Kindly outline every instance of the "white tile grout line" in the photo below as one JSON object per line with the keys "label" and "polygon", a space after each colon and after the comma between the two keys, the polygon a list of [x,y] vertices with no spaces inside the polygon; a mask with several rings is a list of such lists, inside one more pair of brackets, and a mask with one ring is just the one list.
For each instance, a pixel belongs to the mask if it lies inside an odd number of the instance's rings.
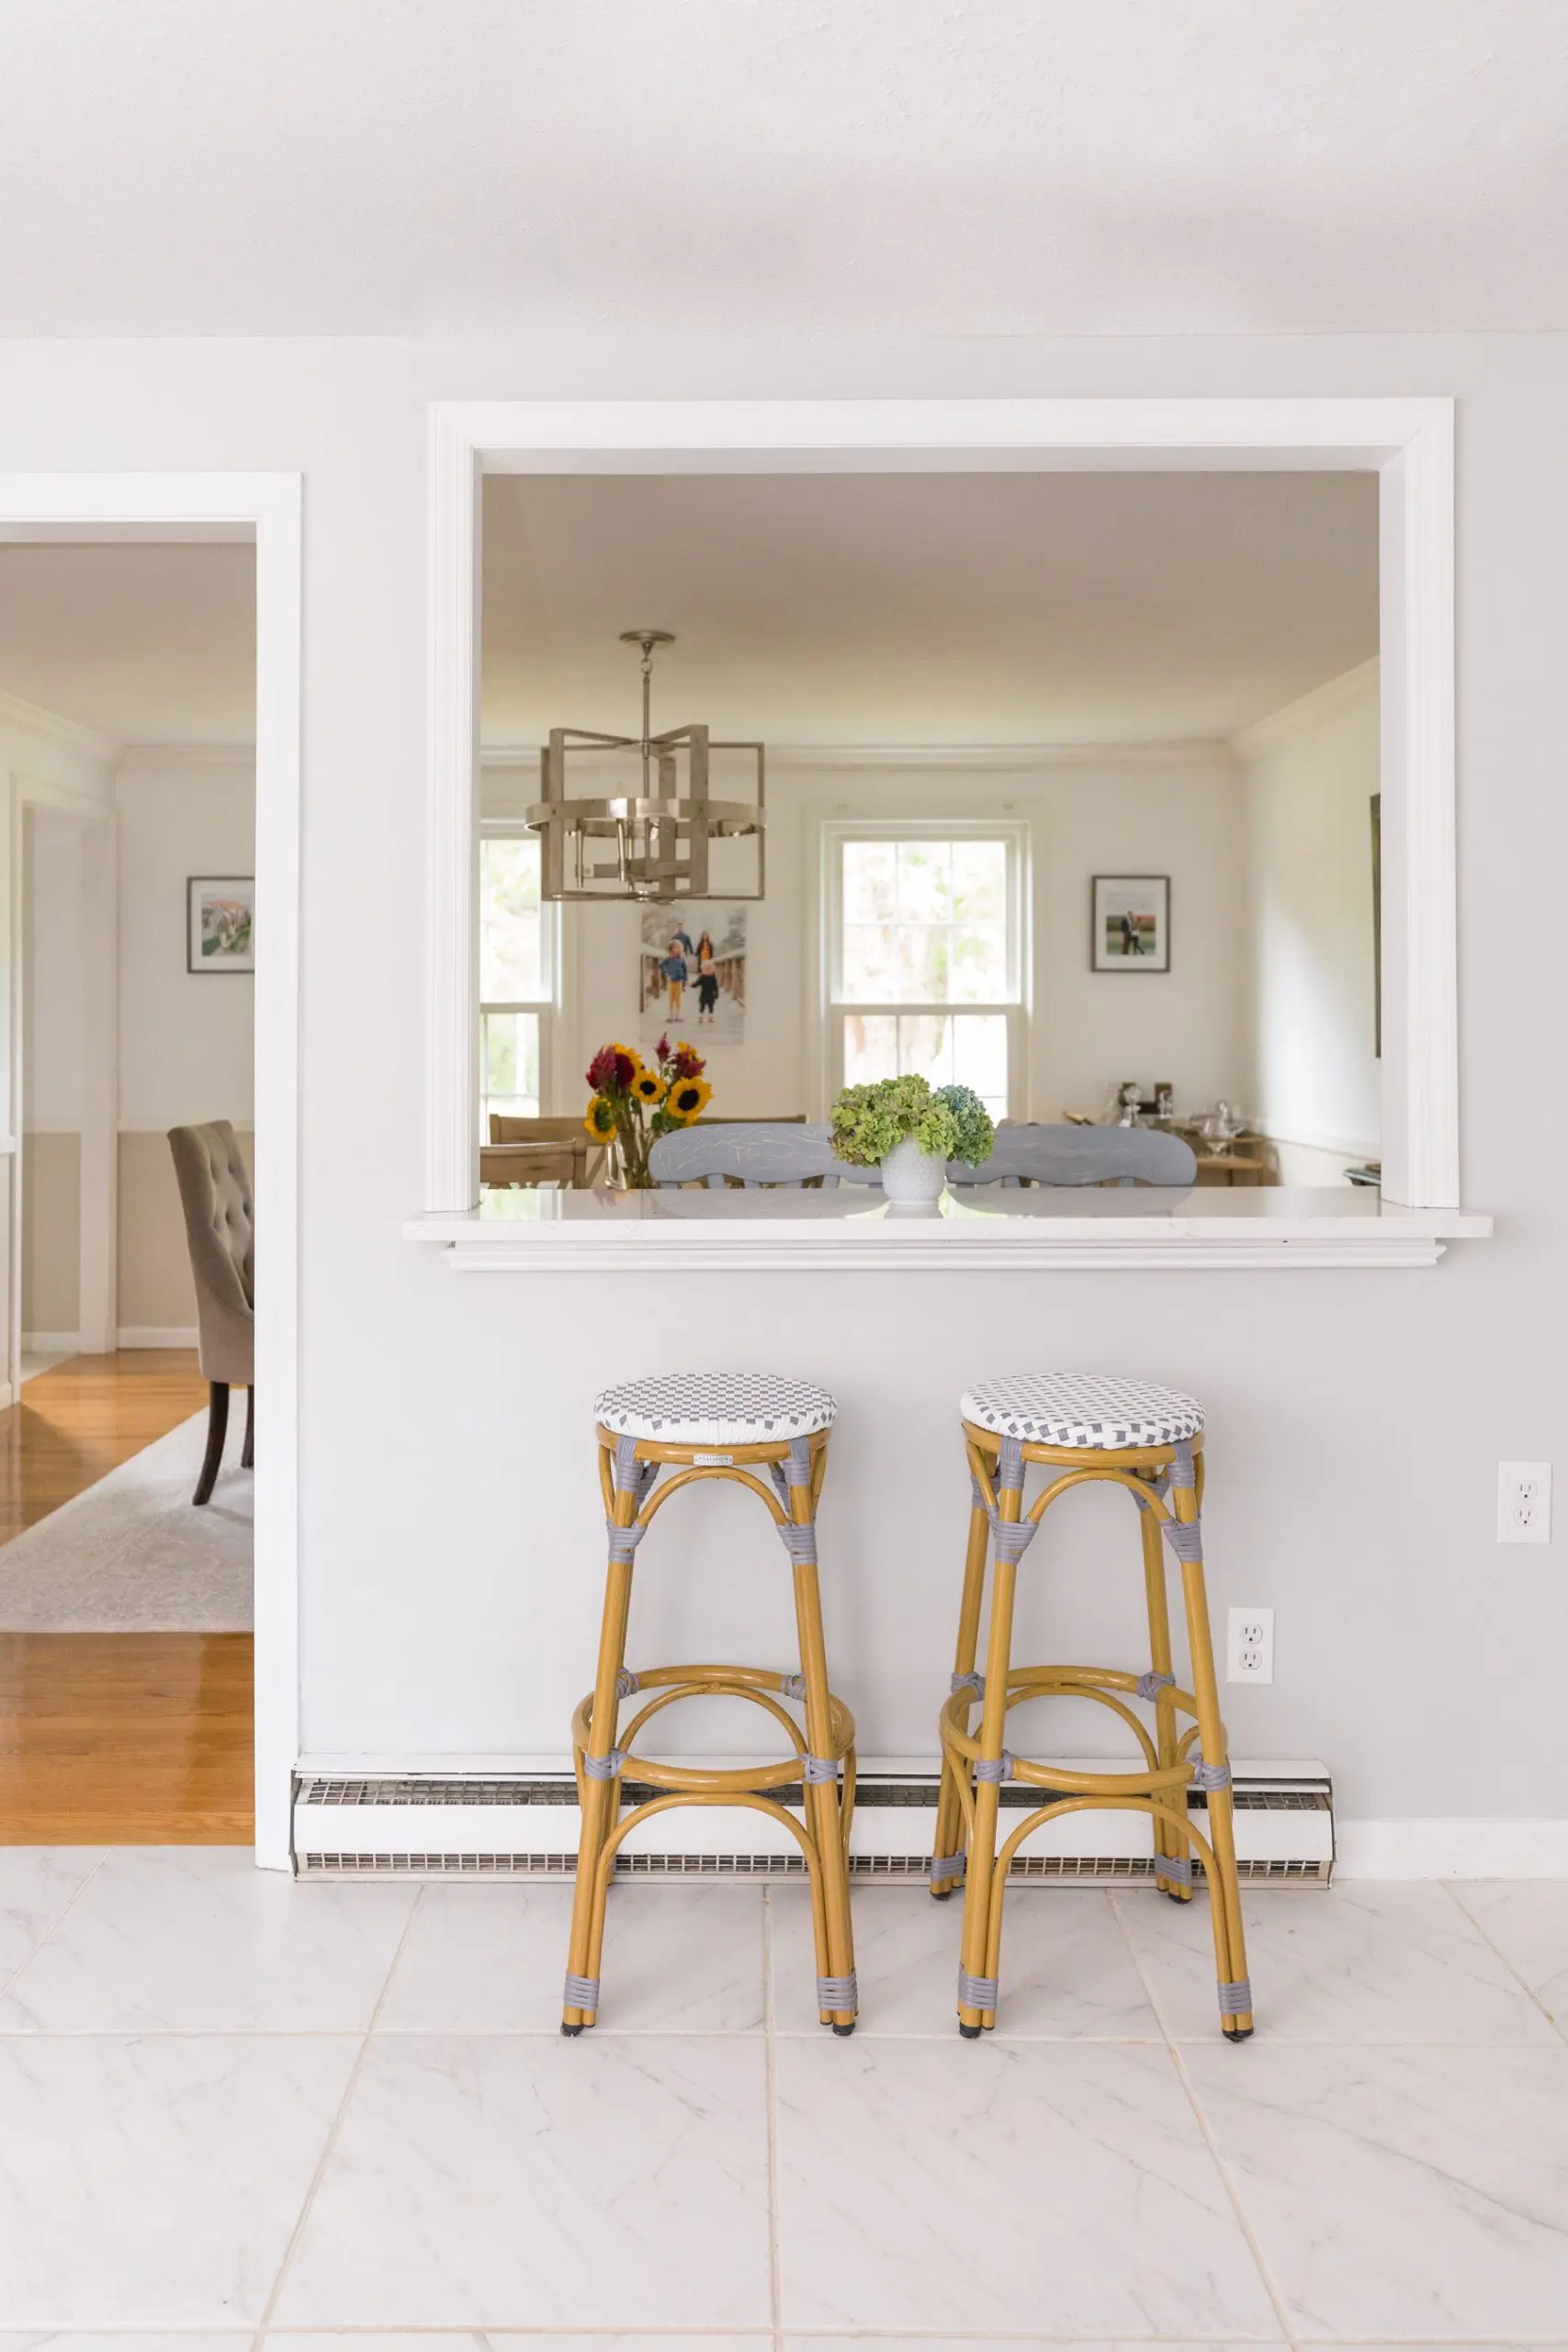
{"label": "white tile grout line", "polygon": [[776,2052],[774,2013],[771,1887],[764,1882],[762,1892],[763,2034],[765,2080],[764,2085],[769,2245],[768,2249],[770,2312],[773,2352],[784,2352],[782,2309],[782,2268],[779,2223],[776,2108]]}
{"label": "white tile grout line", "polygon": [[[1189,2099],[1195,2119],[1276,2315],[1276,2320],[1284,2342],[1295,2347],[1298,2340],[1290,2322],[1285,2298],[1269,2267],[1186,2067],[1181,2047],[1166,2030],[1166,2044],[1178,2077]],[[1146,1974],[1114,1895],[1110,1906],[1129,1957],[1155,2015],[1160,2017],[1152,1984]],[[1206,1892],[1202,1900],[1212,1900]]]}
{"label": "white tile grout line", "polygon": [[1560,2038],[1568,2043],[1568,2020],[1561,2019],[1550,2009],[1500,1945],[1494,1939],[1481,1919],[1468,1909],[1452,1883],[1441,1882],[1445,1891],[1460,1911],[1461,1917],[1472,1927],[1522,1989],[1529,1999]]}
{"label": "white tile grout line", "polygon": [[423,1900],[424,1889],[422,1883],[410,1909],[375,2004],[359,2040],[359,2045],[292,2230],[289,2234],[269,2293],[254,2330],[254,2346],[259,2348],[268,2327],[313,2207],[371,2046],[376,2025]]}
{"label": "white tile grout line", "polygon": [[22,1960],[0,1983],[0,1998],[8,1995],[16,1981],[62,1924],[87,1887],[105,1867],[110,1849],[98,1850],[97,1858],[57,1913],[50,1919]]}

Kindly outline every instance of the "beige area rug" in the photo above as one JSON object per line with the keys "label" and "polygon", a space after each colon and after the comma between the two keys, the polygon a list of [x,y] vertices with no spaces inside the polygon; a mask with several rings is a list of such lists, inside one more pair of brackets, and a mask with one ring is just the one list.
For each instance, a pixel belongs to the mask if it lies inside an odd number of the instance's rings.
{"label": "beige area rug", "polygon": [[246,1631],[252,1628],[253,1473],[238,1468],[243,1398],[238,1422],[231,1421],[227,1457],[209,1504],[197,1510],[190,1501],[204,1453],[207,1416],[201,1412],[0,1548],[0,1631]]}

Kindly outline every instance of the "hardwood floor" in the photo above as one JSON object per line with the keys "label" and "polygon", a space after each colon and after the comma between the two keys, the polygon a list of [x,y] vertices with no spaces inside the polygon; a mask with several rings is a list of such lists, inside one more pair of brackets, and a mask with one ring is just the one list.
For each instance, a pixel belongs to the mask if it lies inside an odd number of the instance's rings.
{"label": "hardwood floor", "polygon": [[[0,1634],[0,1844],[249,1843],[253,1836],[252,1636],[243,1634]],[[17,1405],[0,1414],[0,1544],[32,1524],[206,1406],[207,1393],[192,1351],[132,1351],[70,1359],[27,1382]]]}

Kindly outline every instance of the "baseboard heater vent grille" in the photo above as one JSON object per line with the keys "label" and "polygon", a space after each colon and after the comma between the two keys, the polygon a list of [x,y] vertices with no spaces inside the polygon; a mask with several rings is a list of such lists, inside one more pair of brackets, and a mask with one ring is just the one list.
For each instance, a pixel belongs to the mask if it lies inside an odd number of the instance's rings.
{"label": "baseboard heater vent grille", "polygon": [[[294,1812],[294,1864],[301,1876],[396,1875],[562,1878],[575,1870],[577,1791],[570,1775],[461,1778],[405,1776],[301,1775],[297,1779]],[[1333,1799],[1327,1772],[1316,1764],[1235,1765],[1238,1872],[1248,1884],[1329,1884],[1334,1862]],[[622,1877],[799,1878],[805,1864],[787,1831],[748,1810],[692,1807],[665,1812],[633,1833],[616,1863]],[[852,1838],[851,1873],[859,1881],[921,1883],[927,1878],[937,1790],[935,1774],[867,1770],[862,1775]],[[1012,1880],[1144,1883],[1153,1879],[1150,1827],[1145,1815],[1096,1811],[1065,1815],[1035,1833],[1012,1864]],[[1013,1812],[1046,1802],[1046,1792],[1012,1785],[1001,1792],[1001,1806]],[[1189,1800],[1196,1825],[1204,1820],[1201,1797]],[[627,1784],[628,1803],[656,1792]],[[801,1804],[797,1790],[782,1792],[786,1803]]]}

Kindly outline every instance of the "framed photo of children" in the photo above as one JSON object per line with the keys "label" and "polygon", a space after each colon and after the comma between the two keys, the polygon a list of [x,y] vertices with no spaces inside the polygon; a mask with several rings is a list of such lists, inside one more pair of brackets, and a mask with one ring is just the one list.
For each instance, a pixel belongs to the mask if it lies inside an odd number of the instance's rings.
{"label": "framed photo of children", "polygon": [[1167,972],[1170,969],[1170,885],[1168,876],[1095,876],[1091,885],[1091,968],[1098,972],[1120,971]]}
{"label": "framed photo of children", "polygon": [[744,1038],[747,954],[747,906],[741,902],[644,903],[640,926],[639,1042],[651,1043],[666,1033],[673,1043],[684,1038],[698,1045],[705,1035],[718,1042],[739,1044]]}
{"label": "framed photo of children", "polygon": [[187,881],[187,971],[194,974],[228,973],[254,973],[254,877],[190,877]]}

